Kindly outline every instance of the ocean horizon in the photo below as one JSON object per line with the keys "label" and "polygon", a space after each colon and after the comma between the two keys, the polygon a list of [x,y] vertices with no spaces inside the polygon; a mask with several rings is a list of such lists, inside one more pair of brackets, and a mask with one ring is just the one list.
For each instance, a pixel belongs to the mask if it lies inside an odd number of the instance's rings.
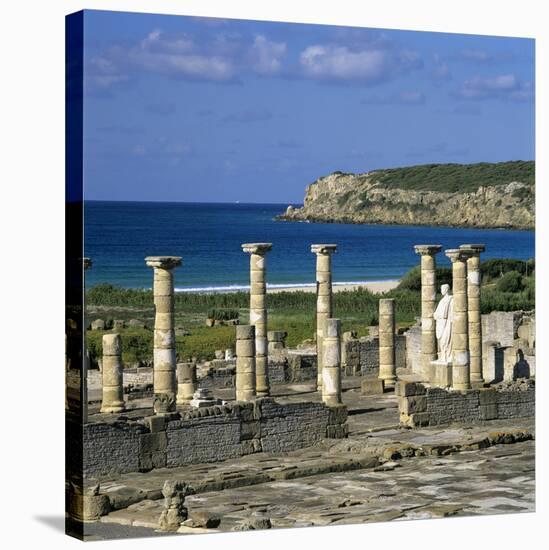
{"label": "ocean horizon", "polygon": [[[535,232],[523,230],[461,228],[433,226],[320,223],[277,221],[275,216],[284,212],[289,203],[278,204],[99,201],[85,201],[84,254],[92,259],[93,266],[86,274],[87,287],[106,283],[128,288],[152,288],[152,271],[144,262],[145,256],[160,255],[181,256],[183,265],[175,270],[175,288],[177,292],[221,292],[246,291],[249,287],[249,255],[242,252],[240,244],[248,242],[272,242],[274,247],[267,255],[267,288],[315,287],[315,256],[310,251],[310,245],[316,243],[336,243],[339,249],[333,259],[333,277],[335,285],[398,280],[410,269],[420,263],[412,245],[428,243],[440,244],[445,248],[454,248],[464,243],[479,242],[487,246],[482,258],[514,258],[526,260],[535,256]],[[437,256],[438,265],[450,266],[449,261],[442,253]]]}

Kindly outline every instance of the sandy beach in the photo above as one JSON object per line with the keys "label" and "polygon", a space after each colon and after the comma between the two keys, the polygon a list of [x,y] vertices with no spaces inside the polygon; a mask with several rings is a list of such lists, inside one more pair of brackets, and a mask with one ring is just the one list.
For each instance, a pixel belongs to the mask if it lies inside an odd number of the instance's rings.
{"label": "sandy beach", "polygon": [[[386,281],[374,281],[354,284],[344,283],[340,284],[336,283],[332,283],[333,292],[350,291],[362,288],[367,289],[376,294],[386,292],[398,286],[400,280],[388,280]],[[311,285],[306,286],[298,286],[284,287],[268,288],[267,293],[292,292],[300,291],[305,292],[316,292],[316,287]]]}

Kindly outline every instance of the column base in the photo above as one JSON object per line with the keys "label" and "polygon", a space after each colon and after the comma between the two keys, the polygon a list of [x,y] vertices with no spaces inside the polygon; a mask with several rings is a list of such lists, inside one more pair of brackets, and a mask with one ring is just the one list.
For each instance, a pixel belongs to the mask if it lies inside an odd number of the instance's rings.
{"label": "column base", "polygon": [[458,384],[451,387],[450,390],[455,391],[467,391],[472,389],[471,385],[462,384]]}
{"label": "column base", "polygon": [[118,413],[125,412],[126,408],[125,409],[125,404],[113,404],[103,407],[101,407],[100,412],[101,414],[112,413]]}
{"label": "column base", "polygon": [[483,379],[479,379],[481,380],[471,380],[471,387],[474,389],[479,389],[484,387],[485,385],[485,380]]}
{"label": "column base", "polygon": [[395,386],[397,381],[396,377],[392,378],[385,378],[379,377],[379,378],[383,383],[384,388],[389,388],[387,389],[394,388]]}
{"label": "column base", "polygon": [[431,385],[442,388],[446,389],[451,387],[453,378],[452,375],[452,363],[447,361],[439,360],[435,360],[430,363],[432,370],[433,368],[434,376],[431,381]]}
{"label": "column base", "polygon": [[269,397],[270,395],[270,391],[268,390],[261,390],[263,391],[257,390],[256,392],[256,396],[259,397]]}

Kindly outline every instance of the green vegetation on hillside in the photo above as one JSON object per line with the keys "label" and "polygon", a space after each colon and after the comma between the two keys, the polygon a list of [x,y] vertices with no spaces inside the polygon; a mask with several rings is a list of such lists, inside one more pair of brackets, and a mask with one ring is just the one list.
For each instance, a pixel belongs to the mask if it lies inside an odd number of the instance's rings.
{"label": "green vegetation on hillside", "polygon": [[[429,164],[400,168],[376,170],[372,173],[377,181],[384,187],[421,191],[456,192],[474,192],[480,187],[504,185],[515,181],[533,185],[535,180],[535,161],[509,161],[496,163],[458,164]],[[529,194],[525,191],[520,191],[520,198],[529,198]]]}

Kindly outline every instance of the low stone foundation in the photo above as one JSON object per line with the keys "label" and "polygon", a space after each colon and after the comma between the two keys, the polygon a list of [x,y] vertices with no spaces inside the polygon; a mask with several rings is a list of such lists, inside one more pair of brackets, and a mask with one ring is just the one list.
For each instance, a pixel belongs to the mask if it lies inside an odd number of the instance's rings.
{"label": "low stone foundation", "polygon": [[325,438],[343,438],[348,435],[346,406],[328,407],[321,403],[308,402],[282,404],[269,397],[249,403],[238,402],[220,406],[207,407],[176,413],[172,418],[156,416],[133,420],[123,417],[116,421],[90,423],[83,426],[69,422],[67,428],[67,438],[71,443],[69,464],[82,464],[85,478],[112,478],[119,474],[208,462],[214,462],[262,451],[276,453],[282,453],[310,446]]}
{"label": "low stone foundation", "polygon": [[396,386],[395,392],[399,400],[400,424],[411,427],[443,425],[455,423],[474,424],[484,421],[530,417],[535,416],[535,381],[531,379],[524,379],[513,382],[502,383],[489,388],[464,391],[449,391],[441,388],[427,387],[419,383],[399,381]]}

